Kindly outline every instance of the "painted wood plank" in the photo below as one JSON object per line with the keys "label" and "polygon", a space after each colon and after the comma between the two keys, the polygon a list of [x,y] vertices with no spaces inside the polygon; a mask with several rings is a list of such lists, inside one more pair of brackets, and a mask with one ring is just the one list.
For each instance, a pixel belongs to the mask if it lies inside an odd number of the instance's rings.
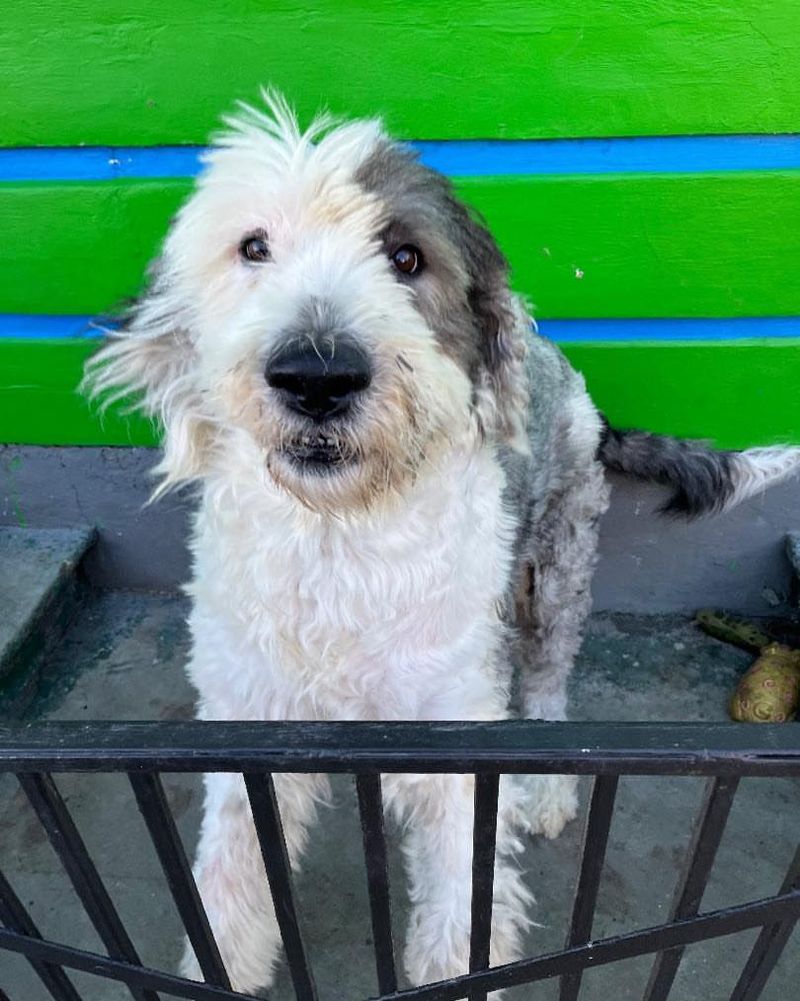
{"label": "painted wood plank", "polygon": [[0,341],[0,442],[51,445],[153,445],[156,440],[156,430],[150,422],[136,415],[125,416],[119,409],[109,411],[101,418],[77,391],[83,372],[83,364],[98,345],[87,339],[64,340],[7,340]]}
{"label": "painted wood plank", "polygon": [[531,299],[537,316],[544,318],[793,315],[800,292],[791,279],[794,262],[800,259],[800,172],[740,173],[721,175],[616,175],[560,177],[470,178],[458,184],[465,197],[485,216],[511,262],[516,287]]}
{"label": "painted wood plank", "polygon": [[[667,136],[591,139],[486,140],[411,141],[425,164],[450,176],[498,176],[522,174],[581,174],[670,172],[683,173],[800,169],[800,135],[710,135],[702,136]],[[201,170],[201,158],[208,146],[44,147],[0,148],[0,181],[112,180],[121,177],[151,178],[194,177]]]}
{"label": "painted wood plank", "polygon": [[255,99],[260,84],[272,83],[285,90],[306,116],[325,103],[341,114],[385,114],[393,130],[412,138],[500,138],[798,131],[800,120],[800,46],[796,0],[739,0],[734,4],[710,0],[546,0],[530,5],[498,0],[460,0],[446,5],[377,0],[286,0],[271,3],[243,0],[199,4],[194,0],[135,0],[122,6],[113,0],[39,0],[5,5],[0,43],[0,88],[7,111],[0,119],[0,145],[148,144],[202,142],[234,98]]}
{"label": "painted wood plank", "polygon": [[[654,431],[711,440],[721,447],[735,448],[784,442],[800,442],[800,339],[768,339],[748,342],[600,344],[590,343],[563,345],[565,353],[584,374],[594,399],[616,427],[638,426]],[[53,445],[68,444],[144,445],[155,443],[156,435],[148,421],[109,412],[102,425],[75,391],[84,361],[96,346],[89,340],[50,341],[0,340],[0,442]]]}
{"label": "painted wood plank", "polygon": [[800,443],[800,399],[795,389],[800,382],[800,340],[767,340],[749,342],[602,344],[575,344],[562,346],[573,365],[584,373],[593,398],[616,427],[634,427],[691,438],[709,440],[722,448],[734,448],[783,443]]}
{"label": "painted wood plank", "polygon": [[[751,340],[759,338],[800,338],[800,316],[762,317],[725,318],[670,318],[652,319],[630,318],[544,319],[537,324],[540,333],[554,342],[563,344],[629,342],[720,341]],[[102,321],[92,316],[0,313],[0,339],[9,338],[34,340],[101,336],[103,330],[114,325],[112,320]]]}
{"label": "painted wood plank", "polygon": [[192,186],[188,180],[123,180],[111,182],[65,182],[61,184],[36,183],[0,185],[0,212],[7,238],[0,247],[0,311],[24,313],[102,313],[118,307],[122,301],[138,293],[143,283],[146,266],[156,253],[170,219]]}
{"label": "painted wood plank", "polygon": [[[800,258],[800,170],[676,175],[661,174],[553,176],[473,177],[457,181],[461,193],[484,214],[511,260],[516,287],[530,297],[541,318],[776,316],[800,314],[800,286],[794,279],[794,266]],[[96,313],[109,310],[141,288],[145,266],[157,249],[170,218],[192,185],[187,179],[123,179],[105,182],[35,182],[0,185],[0,217],[4,222],[4,238],[0,252],[0,313]]]}

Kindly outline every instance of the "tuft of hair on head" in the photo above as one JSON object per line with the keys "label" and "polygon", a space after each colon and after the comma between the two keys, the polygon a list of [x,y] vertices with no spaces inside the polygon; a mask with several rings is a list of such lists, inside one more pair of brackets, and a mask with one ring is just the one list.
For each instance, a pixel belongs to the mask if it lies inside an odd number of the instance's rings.
{"label": "tuft of hair on head", "polygon": [[382,121],[378,118],[361,119],[349,121],[333,114],[327,109],[318,110],[307,126],[302,128],[296,110],[278,90],[272,87],[262,87],[259,94],[264,107],[256,107],[245,101],[237,101],[237,112],[221,117],[225,127],[211,136],[212,149],[203,157],[204,162],[214,162],[215,150],[236,149],[256,149],[266,141],[270,143],[270,152],[273,157],[277,154],[287,167],[302,164],[313,147],[320,147],[322,155],[329,155],[330,165],[333,169],[343,162],[351,163],[367,156],[379,141],[386,138]]}
{"label": "tuft of hair on head", "polygon": [[234,146],[251,143],[255,139],[262,139],[267,136],[292,149],[304,143],[310,144],[335,125],[333,117],[326,112],[318,114],[306,130],[301,129],[296,111],[284,96],[273,88],[261,88],[260,94],[264,107],[258,108],[245,101],[236,101],[237,113],[222,115],[222,122],[226,128],[213,134],[211,138],[214,146]]}

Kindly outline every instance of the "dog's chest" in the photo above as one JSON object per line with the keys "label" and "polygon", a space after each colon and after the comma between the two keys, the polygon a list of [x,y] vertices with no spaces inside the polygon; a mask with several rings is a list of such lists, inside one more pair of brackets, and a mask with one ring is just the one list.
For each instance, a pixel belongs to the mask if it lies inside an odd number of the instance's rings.
{"label": "dog's chest", "polygon": [[282,689],[302,690],[320,714],[360,717],[446,715],[436,695],[462,685],[473,672],[491,672],[499,631],[497,608],[508,580],[512,530],[502,506],[503,475],[492,454],[454,458],[443,473],[418,485],[410,497],[390,510],[356,519],[321,519],[292,509],[291,516],[263,520],[251,511],[200,526],[195,597],[203,618],[219,614],[246,639],[248,668]]}

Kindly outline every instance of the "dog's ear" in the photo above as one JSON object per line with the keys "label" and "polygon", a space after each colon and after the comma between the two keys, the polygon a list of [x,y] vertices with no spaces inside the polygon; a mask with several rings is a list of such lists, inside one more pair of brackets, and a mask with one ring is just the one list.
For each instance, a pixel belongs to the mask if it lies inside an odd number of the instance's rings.
{"label": "dog's ear", "polygon": [[163,458],[153,472],[162,479],[153,494],[154,498],[173,487],[197,478],[201,473],[209,439],[210,423],[203,413],[202,395],[196,381],[196,352],[187,325],[182,320],[180,311],[171,300],[169,285],[163,277],[157,276],[152,283],[151,290],[131,307],[118,327],[108,330],[104,344],[87,362],[80,390],[98,402],[101,414],[111,405],[122,405],[125,412],[140,411],[158,421],[163,433]]}
{"label": "dog's ear", "polygon": [[480,331],[482,367],[479,377],[478,405],[482,423],[493,431],[496,440],[522,451],[529,449],[526,429],[529,391],[525,362],[531,329],[531,321],[521,301],[510,289],[508,281],[508,265],[496,242],[486,226],[470,217],[467,260],[470,279],[469,302]]}

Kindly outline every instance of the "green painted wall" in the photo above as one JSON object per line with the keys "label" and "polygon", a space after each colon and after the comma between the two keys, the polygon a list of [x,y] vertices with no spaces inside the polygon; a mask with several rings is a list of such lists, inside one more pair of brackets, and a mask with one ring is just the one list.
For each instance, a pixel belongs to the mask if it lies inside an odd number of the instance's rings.
{"label": "green painted wall", "polygon": [[[458,186],[463,195],[484,214],[511,261],[516,287],[530,297],[540,318],[790,315],[800,313],[800,284],[791,277],[790,261],[800,261],[800,171],[688,175],[516,176],[463,179]],[[0,284],[0,312],[82,313],[104,311],[140,290],[146,265],[156,251],[172,214],[191,188],[190,180],[126,180],[122,181],[0,184],[0,213],[6,234],[0,246],[0,272],[12,278]]]}
{"label": "green painted wall", "polygon": [[[714,440],[720,447],[740,448],[758,442],[800,442],[800,410],[797,405],[797,388],[800,384],[800,340],[766,339],[753,342],[707,343],[572,344],[563,348],[574,365],[584,373],[596,401],[609,419],[619,427],[638,425],[658,431]],[[0,339],[0,369],[6,374],[0,385],[0,441],[45,444],[153,445],[156,429],[147,420],[111,412],[100,421],[76,390],[84,362],[95,346],[87,340],[35,341]]]}
{"label": "green painted wall", "polygon": [[235,97],[255,98],[259,85],[269,82],[289,92],[304,115],[324,104],[349,115],[385,114],[392,130],[410,138],[610,136],[794,131],[800,102],[800,41],[797,0],[463,0],[424,3],[419,0],[212,0],[70,0],[14,0],[4,5],[0,47],[0,91],[8,110],[0,125],[0,142],[10,145],[202,142]]}
{"label": "green painted wall", "polygon": [[[220,0],[205,4],[192,0],[71,0],[6,4],[0,31],[0,147],[202,143],[238,97],[256,101],[259,84],[271,83],[285,90],[306,118],[323,104],[348,115],[383,114],[395,134],[416,139],[654,136],[800,132],[800,5],[797,0],[560,0],[429,3],[370,0]],[[544,318],[800,316],[800,169],[739,172],[476,177],[459,180],[463,195],[486,215],[512,262],[515,282]],[[91,313],[111,311],[142,286],[144,269],[191,181],[171,179],[99,181],[0,182],[0,313]],[[800,438],[797,341],[760,339],[746,342],[578,344],[565,348],[603,408],[616,423],[714,439],[731,447]],[[145,421],[109,414],[101,424],[75,392],[88,342],[0,339],[0,440],[48,444],[152,443],[154,429]]]}

